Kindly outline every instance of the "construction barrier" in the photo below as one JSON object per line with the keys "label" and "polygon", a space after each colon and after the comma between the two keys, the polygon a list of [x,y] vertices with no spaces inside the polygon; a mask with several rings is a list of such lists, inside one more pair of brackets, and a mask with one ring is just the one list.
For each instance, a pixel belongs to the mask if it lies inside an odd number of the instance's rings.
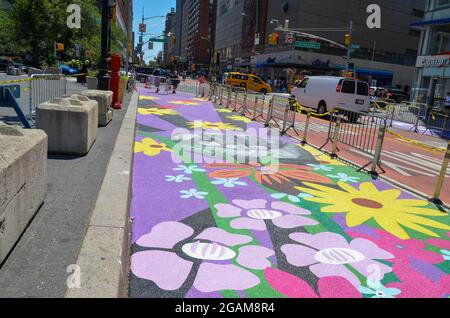
{"label": "construction barrier", "polygon": [[345,109],[336,108],[330,117],[329,129],[327,141],[320,149],[322,149],[331,141],[333,146],[331,156],[336,157],[339,150],[339,144],[343,144],[355,149],[372,157],[372,161],[360,168],[360,171],[371,165],[371,174],[377,176],[377,166],[384,172],[385,172],[381,165],[381,153],[386,132],[387,132],[387,121],[385,118],[362,112],[352,111]]}
{"label": "construction barrier", "polygon": [[67,79],[65,75],[59,75],[33,74],[29,83],[29,88],[30,92],[29,99],[29,108],[30,118],[34,123],[34,118],[36,107],[43,102],[51,100],[58,97],[61,97],[67,94]]}

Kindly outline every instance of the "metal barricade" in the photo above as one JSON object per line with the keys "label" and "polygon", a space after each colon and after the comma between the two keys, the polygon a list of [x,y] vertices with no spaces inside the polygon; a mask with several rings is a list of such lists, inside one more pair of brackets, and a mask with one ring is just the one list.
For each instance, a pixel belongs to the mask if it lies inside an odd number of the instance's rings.
{"label": "metal barricade", "polygon": [[331,156],[336,157],[339,150],[338,144],[343,144],[355,149],[372,157],[372,161],[360,168],[360,171],[371,165],[371,169],[370,173],[375,176],[378,176],[377,167],[385,172],[381,165],[381,153],[385,136],[387,129],[387,122],[386,118],[381,117],[366,113],[353,111],[345,109],[336,108],[334,112],[330,115],[330,121],[327,141],[320,149],[322,150],[330,141],[333,144]]}
{"label": "metal barricade", "polygon": [[61,97],[67,94],[67,79],[65,75],[41,74],[33,74],[29,83],[29,112],[31,121],[35,122],[34,121],[35,110],[38,105],[46,101],[51,100],[57,97]]}
{"label": "metal barricade", "polygon": [[181,92],[191,94],[197,96],[199,96],[199,82],[195,80],[189,79],[182,79],[179,84],[177,90]]}
{"label": "metal barricade", "polygon": [[426,130],[422,133],[424,134],[429,131],[433,134],[436,133],[440,133],[441,138],[442,137],[448,132],[450,132],[450,119],[448,114],[433,111],[429,113],[425,122]]}
{"label": "metal barricade", "polygon": [[412,125],[410,130],[417,132],[420,130],[418,128],[422,120],[426,119],[427,111],[427,107],[425,104],[421,104],[412,102],[403,102],[399,104],[388,104],[386,112],[386,117],[390,122],[390,126],[393,126],[394,121],[410,124]]}
{"label": "metal barricade", "polygon": [[448,141],[447,149],[444,158],[439,178],[436,187],[435,192],[433,197],[430,201],[436,204],[441,205],[443,204],[442,200],[440,199],[446,176],[447,176],[447,171],[449,166],[450,158],[450,141]]}

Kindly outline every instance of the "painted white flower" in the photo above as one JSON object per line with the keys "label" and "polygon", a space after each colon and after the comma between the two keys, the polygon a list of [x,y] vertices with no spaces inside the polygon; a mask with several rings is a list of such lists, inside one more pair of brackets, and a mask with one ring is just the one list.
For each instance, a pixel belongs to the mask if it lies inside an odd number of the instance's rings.
{"label": "painted white flower", "polygon": [[355,183],[361,180],[359,179],[361,178],[350,176],[344,173],[339,173],[336,175],[327,175],[327,177],[334,179],[338,179],[339,182],[354,183]]}
{"label": "painted white flower", "polygon": [[203,200],[208,194],[208,192],[203,192],[199,191],[196,189],[192,189],[188,190],[181,190],[180,193],[181,194],[180,198],[185,199],[187,199],[194,198]]}
{"label": "painted white flower", "polygon": [[191,178],[187,177],[184,175],[179,175],[175,176],[167,175],[166,177],[166,181],[169,182],[181,183],[185,181],[189,181],[192,180]]}
{"label": "painted white flower", "polygon": [[182,171],[186,174],[192,175],[194,172],[205,172],[206,170],[197,167],[199,166],[195,165],[187,166],[183,165],[179,165],[178,167],[173,169],[175,171]]}
{"label": "painted white flower", "polygon": [[332,172],[333,170],[334,169],[330,167],[325,165],[308,164],[308,166],[312,167],[314,171],[319,171]]}
{"label": "painted white flower", "polygon": [[213,181],[212,180],[212,184],[217,185],[222,185],[227,188],[233,188],[236,186],[247,186],[247,183],[240,181],[239,182],[239,178],[229,178],[227,179],[219,178]]}

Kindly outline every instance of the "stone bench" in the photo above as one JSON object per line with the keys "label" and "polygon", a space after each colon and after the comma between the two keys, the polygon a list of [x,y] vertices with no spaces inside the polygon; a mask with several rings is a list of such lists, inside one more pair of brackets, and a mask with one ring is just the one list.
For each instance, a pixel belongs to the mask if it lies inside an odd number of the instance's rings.
{"label": "stone bench", "polygon": [[40,130],[23,129],[19,127],[0,124],[0,263],[2,263],[10,252],[44,201],[47,189],[47,136],[44,131]]}

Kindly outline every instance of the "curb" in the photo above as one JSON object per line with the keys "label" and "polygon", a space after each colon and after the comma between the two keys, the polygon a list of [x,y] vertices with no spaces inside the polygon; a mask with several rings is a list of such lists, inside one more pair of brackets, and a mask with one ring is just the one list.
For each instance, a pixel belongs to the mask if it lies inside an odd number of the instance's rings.
{"label": "curb", "polygon": [[65,298],[127,298],[128,265],[129,245],[130,240],[129,231],[130,224],[129,219],[129,210],[131,187],[131,176],[138,96],[138,92],[134,92],[118,135],[98,197],[89,222],[82,246],[79,252],[76,264],[79,266],[81,277],[81,288],[66,289]]}

